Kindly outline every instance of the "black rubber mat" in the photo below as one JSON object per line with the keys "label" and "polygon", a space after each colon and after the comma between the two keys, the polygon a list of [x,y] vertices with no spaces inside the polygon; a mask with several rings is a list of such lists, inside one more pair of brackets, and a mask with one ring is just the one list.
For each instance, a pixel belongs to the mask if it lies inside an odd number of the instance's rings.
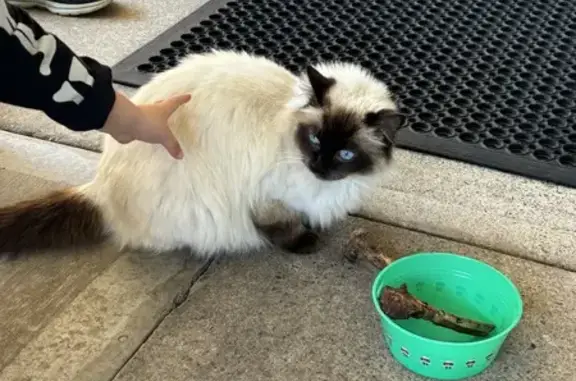
{"label": "black rubber mat", "polygon": [[576,0],[248,0],[233,2],[214,0],[209,3],[118,64],[114,69],[115,82],[137,87],[146,82],[152,74],[173,66],[178,58],[190,53],[203,52],[215,48],[244,50],[269,57],[295,71],[319,60],[347,60],[360,63],[386,82],[397,95],[402,110],[409,115],[410,126],[399,135],[399,146],[570,186],[576,185]]}

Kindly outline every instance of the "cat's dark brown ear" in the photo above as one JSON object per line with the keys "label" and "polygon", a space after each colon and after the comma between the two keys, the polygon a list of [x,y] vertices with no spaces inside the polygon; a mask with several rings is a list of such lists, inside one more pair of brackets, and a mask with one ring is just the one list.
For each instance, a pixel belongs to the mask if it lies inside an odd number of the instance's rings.
{"label": "cat's dark brown ear", "polygon": [[406,126],[406,116],[390,109],[383,109],[376,112],[370,112],[366,114],[364,122],[365,122],[367,126],[374,128],[386,138],[391,145],[395,142],[397,131]]}
{"label": "cat's dark brown ear", "polygon": [[335,79],[326,77],[321,74],[318,70],[311,66],[307,66],[307,75],[309,79],[312,88],[317,101],[320,106],[324,106],[325,98],[326,94],[330,88],[336,83]]}

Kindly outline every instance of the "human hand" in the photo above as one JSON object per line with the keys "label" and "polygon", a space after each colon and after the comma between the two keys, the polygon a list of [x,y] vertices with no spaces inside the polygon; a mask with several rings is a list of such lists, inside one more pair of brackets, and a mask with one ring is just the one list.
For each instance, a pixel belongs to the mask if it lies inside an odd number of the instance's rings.
{"label": "human hand", "polygon": [[121,93],[117,92],[114,105],[101,131],[109,134],[121,144],[126,144],[134,140],[138,140],[154,144],[162,144],[174,158],[179,159],[183,158],[183,152],[178,142],[168,126],[168,119],[179,107],[189,101],[191,97],[190,95],[180,95],[152,104],[140,105],[136,105]]}

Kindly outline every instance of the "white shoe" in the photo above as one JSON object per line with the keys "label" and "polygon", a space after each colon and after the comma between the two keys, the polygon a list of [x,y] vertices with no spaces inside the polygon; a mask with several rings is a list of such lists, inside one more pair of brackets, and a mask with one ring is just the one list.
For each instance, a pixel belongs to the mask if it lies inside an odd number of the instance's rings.
{"label": "white shoe", "polygon": [[10,4],[24,8],[42,8],[56,14],[68,16],[77,16],[92,13],[108,6],[114,0],[6,0]]}

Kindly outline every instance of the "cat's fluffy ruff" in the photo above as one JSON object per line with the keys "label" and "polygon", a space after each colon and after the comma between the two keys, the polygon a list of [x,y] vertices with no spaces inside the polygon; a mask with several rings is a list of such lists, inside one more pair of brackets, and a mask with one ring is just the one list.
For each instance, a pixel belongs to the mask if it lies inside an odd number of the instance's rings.
{"label": "cat's fluffy ruff", "polygon": [[[323,117],[318,110],[302,107],[310,97],[309,84],[269,60],[242,53],[214,52],[185,58],[176,68],[155,76],[150,82],[139,89],[132,99],[136,103],[148,103],[190,92],[192,100],[177,110],[170,120],[170,125],[186,154],[181,162],[172,159],[163,147],[138,142],[122,145],[107,136],[98,172],[93,181],[74,190],[95,204],[103,217],[105,232],[122,247],[143,247],[157,252],[187,246],[204,257],[220,251],[241,251],[260,247],[266,243],[253,220],[273,221],[294,218],[297,213],[304,213],[313,225],[327,227],[358,207],[364,195],[379,177],[378,170],[372,175],[352,175],[340,181],[321,181],[304,166],[293,137],[299,121]],[[320,64],[317,69],[338,79],[329,98],[343,107],[360,109],[381,108],[396,109],[386,88],[357,66],[342,64]],[[267,208],[277,200],[290,208]],[[5,228],[0,225],[0,236]]]}

